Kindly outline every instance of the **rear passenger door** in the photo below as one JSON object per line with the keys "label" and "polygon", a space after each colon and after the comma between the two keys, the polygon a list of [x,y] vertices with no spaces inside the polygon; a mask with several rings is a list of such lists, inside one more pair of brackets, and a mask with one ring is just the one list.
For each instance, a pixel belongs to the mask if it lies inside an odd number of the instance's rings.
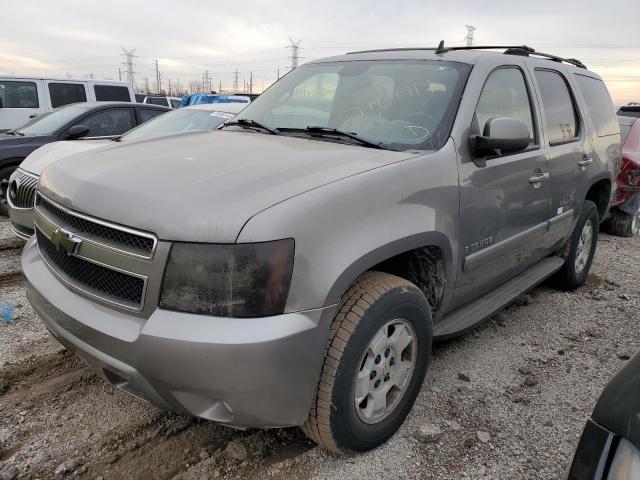
{"label": "rear passenger door", "polygon": [[132,108],[117,108],[104,110],[91,114],[79,121],[76,125],[83,125],[89,127],[89,133],[84,137],[85,139],[98,138],[109,138],[124,134],[135,126],[135,120]]}
{"label": "rear passenger door", "polygon": [[542,110],[543,137],[544,147],[549,159],[551,201],[550,238],[554,243],[561,242],[570,231],[586,194],[586,168],[591,161],[592,146],[589,139],[588,131],[577,103],[575,94],[563,69],[545,68],[536,67],[531,69],[536,82],[536,87]]}

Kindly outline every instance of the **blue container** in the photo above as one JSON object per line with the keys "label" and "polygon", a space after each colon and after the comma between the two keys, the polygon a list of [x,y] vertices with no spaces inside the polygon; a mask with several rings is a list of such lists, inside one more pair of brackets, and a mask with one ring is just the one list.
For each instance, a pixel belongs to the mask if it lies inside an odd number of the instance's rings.
{"label": "blue container", "polygon": [[3,304],[2,307],[2,318],[5,324],[11,324],[13,321],[14,305],[12,304]]}

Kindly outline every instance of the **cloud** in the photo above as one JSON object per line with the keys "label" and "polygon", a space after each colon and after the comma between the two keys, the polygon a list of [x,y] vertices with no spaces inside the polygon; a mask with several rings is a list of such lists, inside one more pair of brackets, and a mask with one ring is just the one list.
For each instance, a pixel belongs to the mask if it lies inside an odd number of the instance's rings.
{"label": "cloud", "polygon": [[[140,0],[111,0],[107,3],[83,2],[79,0],[62,0],[40,3],[37,8],[23,0],[3,0],[3,11],[10,12],[11,21],[5,20],[0,31],[0,43],[12,43],[7,49],[1,47],[0,70],[26,74],[47,71],[56,75],[92,73],[99,77],[115,77],[122,62],[120,47],[136,48],[135,70],[139,79],[155,77],[153,61],[158,58],[165,79],[199,79],[205,69],[213,72],[215,82],[230,87],[236,67],[246,79],[253,70],[257,85],[274,81],[279,67],[283,73],[289,64],[287,46],[289,36],[302,40],[301,57],[306,61],[355,49],[407,46],[435,46],[441,38],[451,45],[462,45],[466,23],[477,26],[476,37],[478,43],[528,44],[540,50],[583,59],[606,79],[612,78],[609,86],[622,101],[640,97],[640,85],[633,94],[634,75],[629,72],[640,63],[640,42],[628,34],[637,30],[640,7],[639,0],[619,0],[610,5],[592,0],[563,0],[538,0],[533,10],[530,3],[510,0],[395,0],[391,2],[382,0],[283,0],[267,3],[261,0],[246,0],[232,8],[222,8],[208,0],[157,0],[151,5]],[[607,72],[611,68],[620,69],[613,74]]]}

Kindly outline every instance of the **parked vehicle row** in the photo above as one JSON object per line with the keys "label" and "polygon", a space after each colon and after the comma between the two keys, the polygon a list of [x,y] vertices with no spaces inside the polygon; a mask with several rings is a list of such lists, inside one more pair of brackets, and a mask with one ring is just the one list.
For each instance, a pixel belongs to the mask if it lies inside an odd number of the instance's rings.
{"label": "parked vehicle row", "polygon": [[31,118],[54,109],[68,104],[82,102],[111,101],[131,102],[135,101],[134,93],[130,85],[124,82],[104,80],[59,78],[0,76],[0,132],[19,127]]}
{"label": "parked vehicle row", "polygon": [[[29,300],[51,333],[121,389],[158,405],[236,427],[278,427],[299,425],[312,440],[332,451],[347,454],[373,449],[394,434],[412,407],[428,367],[433,341],[458,336],[549,276],[564,290],[584,284],[596,249],[599,226],[611,208],[621,157],[620,132],[611,100],[603,81],[578,61],[540,53],[528,47],[511,47],[502,52],[441,46],[436,49],[406,49],[359,52],[314,61],[290,72],[218,130],[115,143],[62,158],[41,171],[34,201],[34,233],[21,255]],[[158,125],[169,119],[169,114],[154,120]]]}
{"label": "parked vehicle row", "polygon": [[[10,177],[6,196],[12,229],[17,236],[27,240],[34,232],[34,215],[33,210],[38,179],[43,170],[52,163],[66,157],[82,152],[112,145],[116,142],[123,143],[155,138],[165,135],[177,134],[199,130],[204,131],[214,129],[240,112],[246,105],[235,103],[189,106],[166,113],[167,108],[153,105],[148,108],[139,104],[126,106],[137,111],[139,119],[153,118],[138,127],[117,133],[110,131],[113,135],[97,136],[96,140],[79,142],[55,141],[37,149],[25,159]],[[82,126],[93,123],[91,114],[74,121]],[[93,111],[90,104],[82,104],[63,108],[67,109],[85,109]],[[97,110],[113,116],[113,105],[106,105]],[[36,137],[35,141],[45,142],[50,137]],[[69,122],[59,129],[66,133]],[[82,130],[73,126],[76,130],[72,134],[82,133]],[[90,135],[97,132],[90,130],[84,135]],[[122,105],[116,104],[117,110],[121,110]]]}
{"label": "parked vehicle row", "polygon": [[108,139],[122,134],[156,116],[170,109],[154,105],[144,105],[128,102],[86,102],[66,106],[39,115],[17,128],[0,135],[0,186],[2,195],[0,195],[0,214],[7,214],[6,194],[10,176],[27,156],[43,145],[62,140],[71,140]]}

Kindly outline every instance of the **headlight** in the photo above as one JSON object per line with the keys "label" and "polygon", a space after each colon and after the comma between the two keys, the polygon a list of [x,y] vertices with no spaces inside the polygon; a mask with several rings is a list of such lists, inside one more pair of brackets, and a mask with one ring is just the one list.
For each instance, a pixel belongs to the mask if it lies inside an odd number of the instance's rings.
{"label": "headlight", "polygon": [[161,308],[214,316],[251,317],[281,314],[284,310],[289,291],[293,267],[294,245],[293,238],[270,242],[226,245],[211,244],[177,243],[173,245],[163,281],[160,303]]}

